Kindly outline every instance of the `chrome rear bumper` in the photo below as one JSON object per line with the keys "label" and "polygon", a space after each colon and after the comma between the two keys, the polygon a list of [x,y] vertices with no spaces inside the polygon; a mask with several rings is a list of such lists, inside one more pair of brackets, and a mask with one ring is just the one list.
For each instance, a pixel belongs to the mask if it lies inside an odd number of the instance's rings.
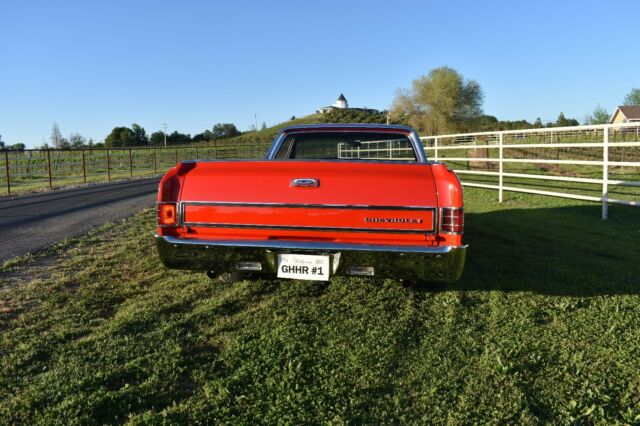
{"label": "chrome rear bumper", "polygon": [[245,241],[231,240],[206,240],[188,239],[156,235],[157,246],[160,257],[165,266],[172,269],[213,270],[217,272],[231,272],[237,270],[239,262],[260,262],[262,270],[256,272],[275,275],[277,271],[277,253],[325,254],[330,256],[331,264],[331,275],[347,275],[348,267],[361,266],[373,266],[376,277],[403,279],[413,281],[428,281],[453,283],[461,277],[465,260],[466,246],[442,246],[438,247],[416,246],[368,245],[361,244],[310,242],[275,240],[249,240]]}

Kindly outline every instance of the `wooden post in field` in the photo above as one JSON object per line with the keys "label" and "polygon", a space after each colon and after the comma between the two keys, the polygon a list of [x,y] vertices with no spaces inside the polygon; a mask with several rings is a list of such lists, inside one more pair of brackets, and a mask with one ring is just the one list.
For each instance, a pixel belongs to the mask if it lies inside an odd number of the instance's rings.
{"label": "wooden post in field", "polygon": [[7,194],[9,195],[11,194],[10,181],[9,165],[8,154],[8,149],[4,149],[5,163],[5,171],[7,183]]}
{"label": "wooden post in field", "polygon": [[177,148],[175,148],[174,154],[175,160],[176,165],[178,162]]}
{"label": "wooden post in field", "polygon": [[87,183],[86,176],[86,166],[85,153],[84,148],[81,153],[82,155],[82,164],[83,180],[85,184]]}
{"label": "wooden post in field", "polygon": [[133,178],[133,171],[132,154],[132,150],[133,149],[129,148],[129,164],[130,174],[130,178]]}
{"label": "wooden post in field", "polygon": [[604,220],[608,219],[608,201],[609,159],[609,127],[605,126],[603,130],[603,154],[602,182],[602,219]]}
{"label": "wooden post in field", "polygon": [[109,154],[109,150],[108,148],[105,150],[106,154],[106,160],[107,174],[108,182],[110,182],[110,161]]}
{"label": "wooden post in field", "polygon": [[48,172],[49,188],[52,189],[52,174],[51,165],[50,152],[50,148],[47,148],[47,154]]}
{"label": "wooden post in field", "polygon": [[501,204],[503,201],[503,197],[504,175],[504,158],[503,151],[504,135],[501,131],[499,134],[499,195],[498,200]]}
{"label": "wooden post in field", "polygon": [[155,148],[153,148],[153,159],[154,175],[158,174],[157,173],[157,152]]}

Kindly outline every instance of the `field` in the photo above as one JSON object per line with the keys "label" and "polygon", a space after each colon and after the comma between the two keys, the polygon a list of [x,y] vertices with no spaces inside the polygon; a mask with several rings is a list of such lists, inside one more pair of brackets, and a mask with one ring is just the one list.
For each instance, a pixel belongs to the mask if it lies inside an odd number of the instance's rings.
{"label": "field", "polygon": [[636,209],[613,205],[609,222],[599,220],[599,205],[511,193],[503,205],[496,204],[494,191],[466,190],[468,260],[463,279],[457,285],[422,289],[405,288],[399,282],[336,277],[331,283],[295,281],[246,281],[233,284],[213,284],[204,274],[163,270],[156,257],[152,238],[154,213],[148,210],[122,222],[106,225],[79,239],[63,242],[46,252],[5,262],[0,293],[0,414],[1,424],[202,423],[526,423],[640,423],[640,376],[638,372],[640,349],[640,222]]}

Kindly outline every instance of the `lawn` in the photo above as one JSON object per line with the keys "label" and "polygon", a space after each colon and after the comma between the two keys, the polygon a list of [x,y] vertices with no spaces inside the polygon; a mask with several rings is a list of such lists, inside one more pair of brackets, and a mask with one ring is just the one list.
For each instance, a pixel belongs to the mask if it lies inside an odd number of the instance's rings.
{"label": "lawn", "polygon": [[612,205],[609,221],[600,221],[600,205],[507,192],[505,204],[497,204],[495,191],[466,189],[468,259],[463,279],[456,285],[422,289],[406,288],[396,281],[336,277],[330,283],[295,281],[246,281],[233,284],[213,284],[204,274],[163,270],[157,258],[152,237],[154,213],[148,210],[119,223],[106,225],[81,238],[64,242],[44,253],[5,262],[0,292],[0,424],[213,423],[421,423],[640,423],[640,209]]}

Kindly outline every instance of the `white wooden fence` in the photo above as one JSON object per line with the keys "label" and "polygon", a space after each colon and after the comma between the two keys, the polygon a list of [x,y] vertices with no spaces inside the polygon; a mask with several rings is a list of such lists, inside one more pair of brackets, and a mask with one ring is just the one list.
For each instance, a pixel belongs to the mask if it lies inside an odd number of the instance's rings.
{"label": "white wooden fence", "polygon": [[[498,191],[498,201],[503,202],[504,191],[511,191],[598,202],[602,203],[602,219],[608,218],[608,205],[612,203],[640,207],[640,188],[640,164],[640,123],[598,125],[445,135],[421,137],[430,160],[447,162],[460,177],[464,186],[494,189]],[[543,182],[562,182],[586,186],[575,191],[571,185],[563,185],[555,191],[527,188],[529,181]],[[629,188],[621,197],[611,193],[617,186]],[[597,196],[584,194],[595,185],[601,188]],[[497,182],[477,182],[483,178],[497,180]],[[505,177],[515,183],[505,185]]]}

